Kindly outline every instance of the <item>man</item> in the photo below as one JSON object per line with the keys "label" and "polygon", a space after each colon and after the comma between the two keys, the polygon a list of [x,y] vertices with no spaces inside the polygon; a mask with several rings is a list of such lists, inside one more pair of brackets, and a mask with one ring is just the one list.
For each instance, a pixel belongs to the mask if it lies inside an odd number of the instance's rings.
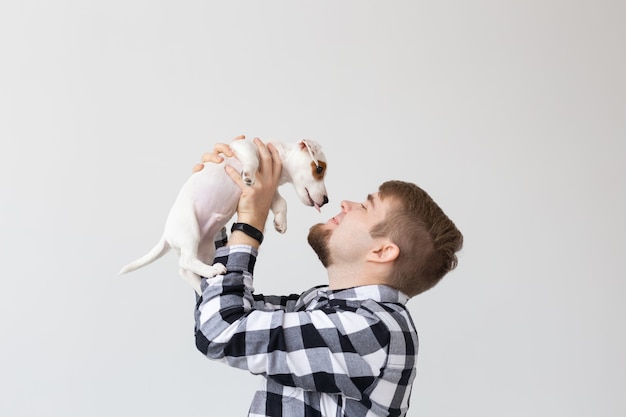
{"label": "man", "polygon": [[[245,186],[235,169],[226,169],[242,191],[237,210],[237,222],[251,226],[232,231],[230,238],[217,248],[215,260],[224,264],[228,271],[225,275],[203,280],[195,314],[197,347],[206,356],[265,377],[264,387],[255,394],[249,412],[253,416],[404,416],[408,409],[418,345],[417,333],[405,305],[408,299],[432,287],[457,264],[456,252],[462,248],[462,235],[429,195],[413,184],[399,181],[386,182],[361,203],[342,201],[340,212],[326,223],[311,227],[308,241],[328,271],[328,286],[313,288],[301,294],[281,297],[252,294],[253,270],[273,195],[277,187],[282,164],[274,148],[255,138],[261,161],[254,186]],[[212,154],[205,154],[204,161],[220,162],[219,152],[232,156],[228,145],[218,144]]]}

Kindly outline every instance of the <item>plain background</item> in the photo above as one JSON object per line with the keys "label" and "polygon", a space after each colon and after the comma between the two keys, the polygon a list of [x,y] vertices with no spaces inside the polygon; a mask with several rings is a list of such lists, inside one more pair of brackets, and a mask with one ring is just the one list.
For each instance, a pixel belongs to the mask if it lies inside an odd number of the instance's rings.
{"label": "plain background", "polygon": [[193,293],[179,277],[174,254],[121,278],[118,269],[156,244],[173,198],[203,152],[239,134],[286,141],[311,138],[321,142],[330,161],[327,182],[331,202],[320,213],[298,203],[292,189],[283,188],[289,204],[289,230],[284,237],[268,229],[257,267],[257,290],[264,293],[297,292],[326,281],[325,272],[304,240],[309,227],[338,213],[341,199],[360,201],[386,179],[411,180],[426,189],[465,233],[459,268],[430,291],[408,302],[420,334],[420,354],[409,416],[626,416],[626,286],[623,266],[626,204],[626,52],[625,3],[621,1],[251,1],[4,1],[0,7],[0,238],[2,258],[0,285],[0,416],[244,416],[260,378],[207,360],[195,350],[193,335]]}

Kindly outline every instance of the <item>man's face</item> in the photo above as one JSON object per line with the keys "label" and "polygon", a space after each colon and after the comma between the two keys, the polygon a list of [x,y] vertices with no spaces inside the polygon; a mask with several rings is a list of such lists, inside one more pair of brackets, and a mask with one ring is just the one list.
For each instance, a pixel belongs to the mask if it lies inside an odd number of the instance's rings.
{"label": "man's face", "polygon": [[368,195],[365,201],[361,203],[346,201],[341,201],[341,212],[332,218],[326,223],[314,225],[310,230],[308,238],[309,243],[320,259],[323,265],[327,267],[337,262],[354,262],[364,258],[371,248],[374,241],[369,232],[377,224],[383,221],[391,206],[391,199],[380,200],[379,193]]}

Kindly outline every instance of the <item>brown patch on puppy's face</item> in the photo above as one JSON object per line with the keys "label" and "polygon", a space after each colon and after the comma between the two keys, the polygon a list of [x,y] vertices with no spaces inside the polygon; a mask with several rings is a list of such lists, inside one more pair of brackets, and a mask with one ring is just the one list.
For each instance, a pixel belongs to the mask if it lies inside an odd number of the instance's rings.
{"label": "brown patch on puppy's face", "polygon": [[323,161],[318,161],[318,165],[317,165],[312,161],[311,163],[312,177],[319,181],[323,180],[324,177],[326,172],[326,163]]}

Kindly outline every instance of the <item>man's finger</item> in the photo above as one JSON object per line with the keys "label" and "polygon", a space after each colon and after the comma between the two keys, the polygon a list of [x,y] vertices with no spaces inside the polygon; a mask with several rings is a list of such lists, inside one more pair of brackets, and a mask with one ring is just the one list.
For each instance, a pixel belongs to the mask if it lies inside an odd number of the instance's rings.
{"label": "man's finger", "polygon": [[273,174],[276,176],[280,176],[282,169],[282,159],[281,159],[278,151],[272,143],[268,143],[267,147],[269,152],[272,159]]}
{"label": "man's finger", "polygon": [[212,152],[207,152],[202,155],[201,161],[204,163],[208,162],[215,163],[220,163],[222,162],[224,158],[214,151]]}
{"label": "man's finger", "polygon": [[268,150],[267,147],[263,141],[257,137],[253,139],[256,145],[259,157],[259,170],[264,169],[266,165],[271,163],[272,156]]}
{"label": "man's finger", "polygon": [[225,165],[225,169],[227,173],[233,180],[238,186],[243,191],[246,186],[242,179],[241,175],[242,174],[233,167],[229,165]]}

